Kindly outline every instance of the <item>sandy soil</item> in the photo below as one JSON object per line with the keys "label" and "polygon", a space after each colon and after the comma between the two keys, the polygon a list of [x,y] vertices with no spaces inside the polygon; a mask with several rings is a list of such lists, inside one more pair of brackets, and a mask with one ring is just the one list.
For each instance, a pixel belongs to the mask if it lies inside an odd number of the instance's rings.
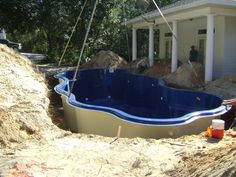
{"label": "sandy soil", "polygon": [[48,112],[49,101],[48,96],[48,89],[44,79],[41,74],[37,73],[33,68],[31,63],[28,59],[23,57],[19,55],[14,51],[0,45],[0,86],[1,90],[0,99],[0,122],[0,139],[1,145],[6,145],[7,147],[9,142],[13,142],[20,143],[29,138],[36,139],[40,139],[44,137],[47,131],[52,131],[55,126],[51,121]]}
{"label": "sandy soil", "polygon": [[159,139],[161,140],[136,138],[132,139],[122,138],[117,139],[93,135],[75,134],[59,128],[53,124],[54,114],[49,114],[49,107],[49,92],[44,77],[39,73],[34,70],[32,64],[25,58],[19,55],[12,50],[0,45],[0,86],[1,90],[0,99],[0,176],[17,177],[32,177],[83,176],[179,176],[236,176],[236,139],[226,135],[221,141],[214,139],[202,137],[202,135],[186,136],[176,139]]}
{"label": "sandy soil", "polygon": [[235,166],[236,156],[236,142],[229,137],[225,137],[222,141],[208,140],[200,135],[183,137],[178,139],[163,139],[159,140],[134,138],[136,139],[119,139],[114,142],[114,138],[108,138],[91,135],[73,134],[65,133],[64,136],[58,137],[46,143],[27,142],[20,146],[15,150],[9,148],[6,152],[2,154],[2,162],[0,165],[2,172],[11,176],[19,176],[23,174],[28,177],[31,176],[154,176],[231,176],[235,176],[236,172]]}

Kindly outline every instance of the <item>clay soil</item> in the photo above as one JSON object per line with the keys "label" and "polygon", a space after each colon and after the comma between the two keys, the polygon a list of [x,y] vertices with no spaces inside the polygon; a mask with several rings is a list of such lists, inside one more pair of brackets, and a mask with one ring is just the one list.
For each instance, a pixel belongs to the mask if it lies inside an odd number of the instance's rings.
{"label": "clay soil", "polygon": [[135,138],[133,139],[97,136],[99,135],[76,134],[64,129],[60,128],[60,121],[55,121],[63,115],[57,112],[54,106],[55,102],[50,104],[50,96],[53,91],[46,80],[44,75],[35,69],[34,65],[26,58],[6,47],[0,45],[0,137],[0,176],[17,177],[55,177],[60,176],[64,177],[91,176],[169,176],[236,176],[236,139],[226,135],[222,140],[218,140],[209,138],[205,138],[202,134],[189,136],[184,136],[177,139],[147,139]]}

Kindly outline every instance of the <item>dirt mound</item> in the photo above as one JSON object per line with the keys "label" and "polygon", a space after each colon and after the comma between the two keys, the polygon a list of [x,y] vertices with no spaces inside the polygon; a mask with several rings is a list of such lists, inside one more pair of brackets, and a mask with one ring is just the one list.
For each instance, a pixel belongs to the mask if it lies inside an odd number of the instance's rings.
{"label": "dirt mound", "polygon": [[154,64],[153,66],[148,68],[146,65],[148,65],[148,60],[145,58],[141,58],[132,61],[125,66],[124,69],[126,69],[133,73],[139,74],[143,74],[149,76],[159,78],[165,75],[170,73],[171,71],[171,60],[167,59],[161,60],[155,60]]}
{"label": "dirt mound", "polygon": [[225,99],[227,99],[236,98],[236,74],[232,75],[224,76],[214,81],[207,83],[203,90],[207,92],[215,94],[220,96]]}
{"label": "dirt mound", "polygon": [[49,130],[53,125],[47,113],[49,103],[49,99],[47,97],[48,90],[43,77],[39,74],[35,72],[31,63],[28,59],[20,55],[13,50],[8,48],[3,45],[0,45],[0,86],[1,90],[0,99],[0,143],[3,145],[8,145],[9,142],[22,142],[27,139],[31,138],[35,139],[39,139],[43,137],[45,132],[44,131],[45,129]]}
{"label": "dirt mound", "polygon": [[[236,146],[235,142],[234,142],[227,144],[223,144],[212,139],[208,139],[208,144],[203,145],[205,144],[199,145],[202,143],[198,144],[196,144],[197,148],[195,152],[187,150],[186,148],[186,153],[184,154],[183,155],[177,166],[173,169],[166,172],[167,176],[203,176],[234,177],[236,174],[236,167],[235,169],[236,161]],[[214,147],[211,143],[216,143],[219,145]],[[225,139],[230,140],[227,136]],[[191,141],[189,138],[187,141]]]}
{"label": "dirt mound", "polygon": [[171,60],[167,59],[163,59],[165,60],[159,60],[155,61],[154,65],[146,70],[145,70],[143,74],[153,77],[159,78],[170,73],[171,71]]}
{"label": "dirt mound", "polygon": [[136,74],[140,74],[144,72],[147,69],[148,61],[146,58],[139,58],[141,59],[137,59],[130,62],[126,65],[122,67],[122,68],[127,70],[131,72]]}
{"label": "dirt mound", "polygon": [[191,64],[187,63],[185,63],[179,67],[176,71],[167,75],[163,77],[163,79],[167,85],[174,87],[181,88],[185,88],[189,89],[201,87],[204,85],[203,76],[204,71],[203,67],[200,63],[192,62]]}
{"label": "dirt mound", "polygon": [[110,68],[114,69],[123,67],[128,63],[125,60],[113,52],[111,51],[101,51],[97,53],[91,60],[84,64],[80,66],[80,69],[91,69],[104,68],[108,69]]}

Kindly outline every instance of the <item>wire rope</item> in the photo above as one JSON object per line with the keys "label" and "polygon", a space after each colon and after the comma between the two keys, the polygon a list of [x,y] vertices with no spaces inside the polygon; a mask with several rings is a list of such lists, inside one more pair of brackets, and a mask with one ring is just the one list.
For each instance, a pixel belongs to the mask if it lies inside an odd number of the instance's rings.
{"label": "wire rope", "polygon": [[86,33],[83,43],[80,54],[77,64],[77,66],[73,77],[72,84],[70,90],[69,97],[73,89],[75,81],[76,81],[76,78],[78,74],[79,67],[82,57],[85,46],[88,36],[90,30],[94,15],[95,15],[96,8],[98,3],[98,0],[96,0],[94,6],[91,17],[89,23]]}
{"label": "wire rope", "polygon": [[87,0],[86,0],[82,7],[82,9],[78,17],[77,18],[76,22],[73,28],[69,38],[64,49],[61,57],[58,64],[60,66],[62,62],[63,59],[68,47],[74,33],[79,21],[85,7],[87,3]]}

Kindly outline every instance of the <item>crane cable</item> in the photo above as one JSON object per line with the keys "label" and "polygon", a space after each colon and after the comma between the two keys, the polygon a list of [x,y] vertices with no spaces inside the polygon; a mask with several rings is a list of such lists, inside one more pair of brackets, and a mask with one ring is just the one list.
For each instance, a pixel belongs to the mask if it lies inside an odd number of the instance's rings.
{"label": "crane cable", "polygon": [[66,52],[72,37],[74,33],[79,21],[85,7],[87,2],[87,0],[86,0],[82,7],[81,11],[78,17],[77,18],[76,22],[73,28],[69,38],[64,49],[61,57],[59,61],[58,66],[61,66],[62,61]]}
{"label": "crane cable", "polygon": [[175,38],[177,41],[177,37],[174,32],[167,20],[164,15],[155,1],[156,0],[152,0],[158,11],[167,25],[170,30],[172,34]]}
{"label": "crane cable", "polygon": [[94,6],[91,17],[89,23],[86,33],[83,43],[80,54],[77,64],[77,66],[73,77],[72,84],[70,88],[70,90],[69,97],[73,89],[75,81],[76,81],[77,76],[79,68],[79,67],[82,57],[85,46],[88,36],[90,30],[94,15],[95,15],[95,11],[98,3],[98,0],[96,0]]}
{"label": "crane cable", "polygon": [[127,17],[125,9],[125,4],[124,0],[122,0],[122,6],[123,18],[125,25],[125,32],[126,42],[128,53],[128,60],[131,61],[130,52],[129,42],[129,38],[127,26]]}

